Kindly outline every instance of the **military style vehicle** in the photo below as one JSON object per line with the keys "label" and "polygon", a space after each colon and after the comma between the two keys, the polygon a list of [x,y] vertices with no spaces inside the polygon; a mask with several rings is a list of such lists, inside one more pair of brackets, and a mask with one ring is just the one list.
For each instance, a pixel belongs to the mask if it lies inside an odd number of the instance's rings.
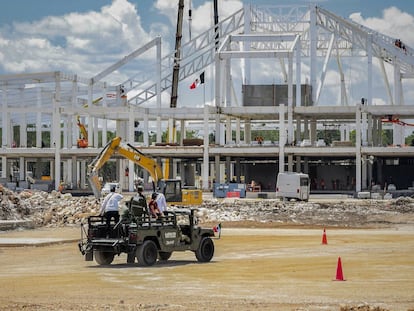
{"label": "military style vehicle", "polygon": [[157,260],[165,261],[169,259],[174,251],[193,251],[197,260],[201,262],[209,262],[214,254],[214,244],[215,234],[214,229],[202,228],[197,225],[197,219],[195,215],[196,209],[178,209],[174,211],[167,211],[164,216],[157,219],[151,218],[147,208],[137,205],[133,199],[126,204],[127,208],[118,223],[112,223],[110,232],[107,232],[106,219],[102,216],[90,216],[86,224],[81,224],[81,239],[78,244],[80,252],[84,255],[86,261],[95,261],[100,265],[107,265],[111,264],[115,256],[123,253],[127,253],[127,263],[135,263],[135,257],[141,266],[153,266]]}

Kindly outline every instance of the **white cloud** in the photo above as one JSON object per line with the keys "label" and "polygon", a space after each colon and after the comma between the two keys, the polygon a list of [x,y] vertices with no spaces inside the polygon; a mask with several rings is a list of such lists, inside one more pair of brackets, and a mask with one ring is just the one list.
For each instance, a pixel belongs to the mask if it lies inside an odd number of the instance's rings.
{"label": "white cloud", "polygon": [[0,29],[0,46],[3,70],[8,73],[33,72],[59,70],[69,72],[73,72],[85,77],[91,76],[99,72],[154,38],[144,30],[141,24],[141,19],[135,6],[126,0],[114,0],[111,5],[103,6],[99,12],[73,13],[60,16],[49,16],[37,21],[29,23],[17,23]]}
{"label": "white cloud", "polygon": [[395,7],[391,7],[383,10],[383,15],[380,17],[373,17],[363,18],[361,13],[354,13],[350,15],[350,19],[354,21],[370,28],[384,34],[392,37],[399,38],[407,44],[414,47],[414,32],[412,31],[414,23],[414,16],[406,12],[403,12],[399,9]]}

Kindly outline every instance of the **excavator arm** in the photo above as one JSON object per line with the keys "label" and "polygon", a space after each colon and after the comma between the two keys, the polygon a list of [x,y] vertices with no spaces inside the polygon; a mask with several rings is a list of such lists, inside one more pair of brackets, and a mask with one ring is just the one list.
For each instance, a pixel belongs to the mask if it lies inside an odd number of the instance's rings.
{"label": "excavator arm", "polygon": [[133,162],[149,172],[149,173],[152,178],[154,191],[156,183],[159,188],[163,178],[162,169],[155,160],[145,155],[136,148],[130,144],[121,143],[121,137],[115,137],[106,145],[100,153],[91,163],[88,167],[88,179],[94,194],[96,198],[100,198],[102,185],[98,177],[98,172],[102,167],[113,155],[117,154]]}
{"label": "excavator arm", "polygon": [[82,124],[80,120],[80,116],[77,116],[77,124],[79,128],[81,133],[80,137],[77,142],[78,147],[80,148],[84,148],[88,147],[88,134],[84,124]]}

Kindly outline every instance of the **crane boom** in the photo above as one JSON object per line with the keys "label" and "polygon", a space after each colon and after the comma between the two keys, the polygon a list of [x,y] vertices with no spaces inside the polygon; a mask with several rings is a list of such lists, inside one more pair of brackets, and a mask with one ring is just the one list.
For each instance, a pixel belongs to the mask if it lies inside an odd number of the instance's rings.
{"label": "crane boom", "polygon": [[177,23],[176,35],[175,48],[174,63],[172,81],[170,108],[176,108],[177,104],[178,89],[179,75],[181,52],[182,26],[183,22],[183,18],[184,0],[179,0],[178,8]]}

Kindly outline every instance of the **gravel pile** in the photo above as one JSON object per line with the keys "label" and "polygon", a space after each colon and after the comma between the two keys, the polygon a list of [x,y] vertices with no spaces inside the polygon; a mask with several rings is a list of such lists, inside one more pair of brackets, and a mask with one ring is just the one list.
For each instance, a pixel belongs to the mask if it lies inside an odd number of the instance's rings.
{"label": "gravel pile", "polygon": [[[378,223],[385,224],[395,222],[399,222],[403,219],[407,223],[414,222],[414,199],[405,197],[395,199],[385,200],[372,200],[350,199],[341,201],[305,202],[287,202],[269,199],[206,199],[199,208],[198,216],[200,224],[210,222],[244,222],[315,225],[351,227],[355,227]],[[70,194],[64,194],[54,191],[50,193],[39,191],[24,191],[17,193],[5,188],[0,185],[0,220],[29,220],[36,226],[60,226],[78,224],[88,216],[97,214],[99,210],[99,204],[93,196],[83,197],[74,197]]]}

